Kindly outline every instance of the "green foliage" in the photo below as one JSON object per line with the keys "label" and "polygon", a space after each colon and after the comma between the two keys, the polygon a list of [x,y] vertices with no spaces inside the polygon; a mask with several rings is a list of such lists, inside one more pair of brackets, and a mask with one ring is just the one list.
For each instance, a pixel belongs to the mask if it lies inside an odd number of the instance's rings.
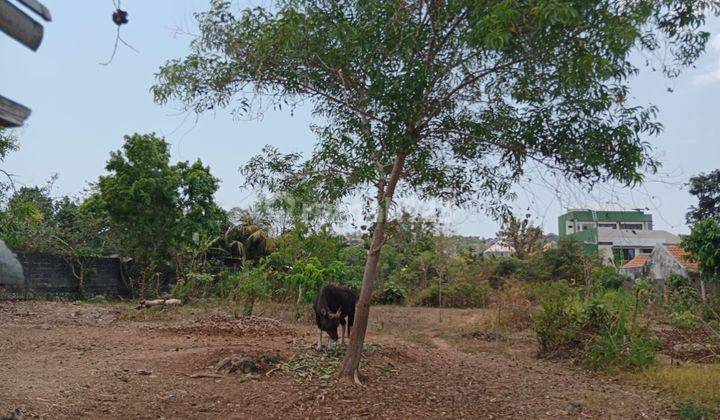
{"label": "green foliage", "polygon": [[[14,130],[0,127],[0,162],[3,162],[10,152],[18,150],[18,141],[16,133]],[[0,181],[0,199],[5,200],[7,191],[10,190],[13,185],[13,180],[11,175],[1,169],[0,168],[0,173],[6,177],[7,179]]]}
{"label": "green foliage", "polygon": [[713,414],[712,410],[707,407],[700,405],[690,401],[686,401],[684,402],[679,402],[677,406],[677,413],[679,418],[683,420],[709,420],[713,418]]}
{"label": "green foliage", "polygon": [[408,293],[406,288],[392,281],[384,282],[379,289],[374,292],[372,302],[376,304],[404,305],[407,301],[407,297]]}
{"label": "green foliage", "polygon": [[539,293],[543,297],[540,303],[542,309],[535,316],[534,325],[542,355],[559,356],[575,355],[583,359],[593,368],[607,370],[619,369],[632,370],[645,368],[653,363],[658,343],[646,327],[640,325],[636,322],[639,305],[637,294],[633,305],[633,298],[622,290],[602,290],[587,298],[582,298],[579,294],[564,283],[552,283],[540,288]]}
{"label": "green foliage", "polygon": [[591,276],[594,283],[605,289],[619,289],[626,280],[626,277],[619,273],[618,269],[613,266],[601,266],[593,269]]}
{"label": "green foliage", "polygon": [[576,241],[572,238],[561,238],[558,242],[556,247],[547,250],[536,254],[528,259],[522,272],[520,277],[524,279],[537,282],[562,280],[572,284],[580,284],[584,283],[585,276],[595,268],[602,267],[601,262],[598,257],[586,255],[583,250],[582,243]]}
{"label": "green foliage", "polygon": [[681,312],[690,311],[697,307],[698,301],[697,291],[687,278],[678,274],[671,273],[666,280],[669,294],[669,304],[671,312]]}
{"label": "green foliage", "polygon": [[267,296],[268,288],[267,273],[263,267],[254,267],[243,270],[235,275],[233,280],[237,285],[237,296],[244,300],[244,315],[248,316],[252,315],[254,304],[256,300]]}
{"label": "green foliage", "polygon": [[686,216],[687,223],[691,224],[707,218],[713,218],[720,221],[720,168],[707,174],[701,174],[690,178],[689,187],[689,193],[697,197],[698,201],[697,206],[691,206]]}
{"label": "green foliage", "polygon": [[172,287],[172,293],[173,297],[183,300],[187,300],[191,298],[199,298],[208,297],[212,291],[215,281],[213,275],[206,273],[190,272],[176,282]]}
{"label": "green foliage", "polygon": [[630,77],[639,71],[628,58],[636,50],[652,52],[663,46],[670,58],[662,68],[671,76],[692,62],[703,52],[709,34],[698,29],[706,14],[717,10],[713,3],[698,4],[680,0],[649,4],[644,2],[599,3],[586,0],[564,3],[447,2],[427,13],[423,2],[401,2],[394,6],[379,0],[358,4],[304,0],[234,11],[229,1],[213,1],[208,11],[197,15],[200,35],[192,44],[187,58],[168,61],[158,72],[158,83],[152,90],[157,103],[177,100],[198,113],[238,104],[239,112],[252,112],[253,98],[235,96],[251,90],[280,107],[301,98],[310,100],[327,125],[316,128],[320,142],[312,159],[296,168],[298,154],[283,156],[273,149],[246,167],[251,173],[294,173],[286,177],[248,176],[250,183],[262,183],[277,191],[302,188],[307,184],[295,175],[303,173],[324,197],[344,197],[389,175],[395,156],[402,156],[409,187],[424,196],[433,196],[466,202],[479,196],[496,205],[511,193],[509,186],[518,179],[527,160],[538,161],[581,181],[617,179],[630,185],[643,179],[639,169],[656,167],[643,136],[656,134],[661,128],[654,120],[655,109],[628,104]]}
{"label": "green foliage", "polygon": [[720,281],[720,220],[712,218],[707,218],[694,223],[690,234],[682,238],[681,246],[690,252],[693,260],[697,261],[703,278],[710,281]]}
{"label": "green foliage", "polygon": [[[218,181],[199,160],[192,164],[183,161],[171,166],[167,142],[153,134],[126,136],[122,151],[112,152],[106,167],[109,174],[99,178],[99,198],[120,238],[123,253],[134,258],[139,270],[138,290],[141,295],[146,292],[147,281],[160,270],[172,267],[174,262],[185,251],[193,246],[202,238],[218,235],[225,218],[224,212],[214,203],[213,196],[218,187]],[[176,267],[180,272],[184,267]]]}
{"label": "green foliage", "polygon": [[495,275],[501,277],[509,277],[518,274],[526,266],[525,262],[517,258],[513,257],[501,257],[496,260],[492,265],[492,270]]}
{"label": "green foliage", "polygon": [[100,304],[107,303],[107,299],[104,295],[98,294],[100,295],[95,295],[87,299],[87,302],[92,303]]}
{"label": "green foliage", "polygon": [[422,290],[416,295],[413,303],[418,306],[437,307],[440,303],[443,307],[456,308],[481,308],[487,306],[489,298],[490,288],[486,283],[482,282],[471,283],[463,281],[459,281],[448,285],[443,285],[441,290],[436,283]]}
{"label": "green foliage", "polygon": [[577,293],[563,282],[541,284],[538,289],[538,294],[542,297],[540,301],[541,310],[535,314],[534,327],[539,344],[539,350],[541,354],[553,356],[571,352],[581,345],[580,328],[580,310],[577,304]]}
{"label": "green foliage", "polygon": [[680,311],[675,311],[671,312],[669,317],[670,323],[673,326],[680,329],[684,329],[688,330],[697,328],[700,324],[702,319],[689,310],[682,310]]}
{"label": "green foliage", "polygon": [[541,227],[533,226],[530,222],[530,214],[526,214],[524,219],[520,220],[511,214],[506,219],[503,224],[503,229],[498,233],[497,237],[500,242],[507,244],[515,250],[514,256],[522,260],[542,250],[544,243],[544,234]]}

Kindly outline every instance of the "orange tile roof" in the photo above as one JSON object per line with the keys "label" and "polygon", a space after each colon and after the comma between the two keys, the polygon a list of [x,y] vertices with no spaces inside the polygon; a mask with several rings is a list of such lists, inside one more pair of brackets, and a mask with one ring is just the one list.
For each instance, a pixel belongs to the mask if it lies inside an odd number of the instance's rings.
{"label": "orange tile roof", "polygon": [[698,262],[690,260],[690,253],[683,248],[677,245],[665,245],[668,250],[683,266],[689,270],[694,271],[698,271]]}
{"label": "orange tile roof", "polygon": [[649,259],[649,255],[639,255],[634,258],[626,263],[620,268],[627,269],[638,268],[642,267],[646,264]]}

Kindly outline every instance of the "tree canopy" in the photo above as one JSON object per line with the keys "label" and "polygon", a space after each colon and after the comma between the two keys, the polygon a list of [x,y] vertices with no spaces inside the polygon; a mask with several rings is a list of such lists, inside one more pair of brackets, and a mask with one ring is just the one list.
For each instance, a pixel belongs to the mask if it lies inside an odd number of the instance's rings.
{"label": "tree canopy", "polygon": [[179,101],[192,111],[203,112],[219,107],[232,107],[241,112],[253,112],[268,104],[280,107],[309,101],[320,122],[314,128],[318,140],[312,156],[286,155],[270,147],[246,166],[252,170],[246,182],[278,191],[312,187],[320,198],[332,200],[373,189],[378,209],[359,302],[358,321],[343,372],[350,376],[356,371],[366,327],[371,286],[376,274],[389,206],[397,192],[441,199],[456,204],[478,204],[493,212],[502,211],[512,194],[511,186],[521,178],[528,163],[537,163],[587,185],[611,179],[630,185],[642,181],[644,171],[654,171],[657,165],[646,137],[660,131],[653,106],[640,106],[629,102],[629,79],[640,71],[629,56],[639,50],[652,54],[661,51],[669,59],[661,64],[664,72],[672,77],[702,54],[709,35],[701,29],[707,12],[717,12],[716,2],[691,0],[597,1],[593,0],[520,2],[463,0],[431,1],[386,0],[356,1],[281,0],[270,7],[254,7],[235,12],[229,1],[213,0],[209,11],[197,15],[200,31],[187,58],[168,61],[159,71],[153,92],[157,102]]}
{"label": "tree canopy", "polygon": [[708,218],[699,221],[694,224],[690,234],[682,239],[682,246],[690,252],[693,259],[697,262],[703,278],[712,281],[720,281],[720,221],[712,218]]}
{"label": "tree canopy", "polygon": [[710,217],[720,220],[720,168],[707,174],[701,174],[690,178],[689,187],[690,194],[696,196],[699,203],[695,206],[691,206],[686,216],[687,222],[692,223]]}
{"label": "tree canopy", "polygon": [[176,270],[182,276],[183,269],[179,255],[188,246],[210,236],[220,236],[225,213],[214,201],[214,195],[220,183],[198,159],[195,163],[181,162],[171,166],[167,142],[153,134],[126,136],[122,151],[112,152],[106,167],[109,174],[100,177],[98,183],[99,199],[122,239],[124,253],[137,259],[147,272],[141,276],[152,275],[159,269],[168,267],[178,257]]}

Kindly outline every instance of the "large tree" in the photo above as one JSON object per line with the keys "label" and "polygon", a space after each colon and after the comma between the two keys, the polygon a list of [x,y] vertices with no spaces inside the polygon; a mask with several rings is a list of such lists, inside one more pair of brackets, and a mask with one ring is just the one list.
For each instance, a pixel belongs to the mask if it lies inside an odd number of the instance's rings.
{"label": "large tree", "polygon": [[690,178],[689,187],[690,194],[696,196],[698,200],[697,206],[691,206],[686,216],[687,222],[691,224],[700,220],[711,217],[720,220],[720,168],[707,174],[701,174]]}
{"label": "large tree", "polygon": [[98,199],[109,216],[112,225],[117,231],[125,254],[133,257],[141,270],[139,274],[139,292],[144,295],[148,280],[160,269],[172,267],[173,262],[178,276],[183,276],[183,252],[201,239],[221,235],[221,225],[225,217],[224,213],[214,201],[219,182],[199,160],[194,163],[180,162],[172,166],[167,142],[153,134],[135,134],[125,137],[125,142],[121,151],[112,152],[106,167],[109,174],[100,177],[98,184],[99,192]]}
{"label": "large tree", "polygon": [[682,246],[690,252],[692,260],[697,261],[700,274],[701,295],[704,302],[706,298],[705,282],[720,282],[720,220],[713,218],[707,218],[693,223],[691,234],[682,238]]}
{"label": "large tree", "polygon": [[502,230],[497,233],[498,240],[514,248],[516,258],[525,259],[537,252],[542,251],[544,244],[544,234],[541,227],[533,226],[530,221],[530,215],[526,214],[524,219],[520,220],[512,214],[508,214],[504,221]]}
{"label": "large tree", "polygon": [[642,181],[642,170],[653,170],[657,165],[644,138],[662,129],[654,119],[655,109],[629,103],[629,79],[639,71],[628,59],[634,51],[643,50],[652,56],[665,47],[664,71],[671,75],[692,62],[703,52],[709,34],[699,29],[710,9],[715,13],[717,4],[695,0],[580,0],[496,1],[460,0],[421,1],[399,0],[279,0],[272,8],[257,7],[236,12],[228,1],[214,0],[209,11],[197,15],[200,31],[187,58],[167,62],[160,70],[154,92],[156,102],[179,101],[197,113],[230,106],[244,112],[308,101],[319,118],[314,128],[318,138],[313,154],[305,159],[297,154],[284,155],[271,147],[247,165],[255,171],[247,182],[280,191],[311,185],[317,188],[317,200],[333,200],[372,190],[376,211],[372,242],[368,252],[352,341],[341,371],[346,378],[356,375],[367,327],[370,300],[391,203],[398,194],[412,194],[420,198],[438,198],[459,205],[479,204],[492,213],[501,210],[529,161],[543,165],[585,185],[612,179],[631,185]]}

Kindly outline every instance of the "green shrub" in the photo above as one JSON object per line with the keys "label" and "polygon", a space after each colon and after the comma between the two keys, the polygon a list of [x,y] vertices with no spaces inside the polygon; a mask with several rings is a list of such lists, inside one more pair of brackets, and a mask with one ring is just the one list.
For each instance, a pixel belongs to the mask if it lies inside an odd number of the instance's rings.
{"label": "green shrub", "polygon": [[407,289],[398,283],[391,281],[386,281],[373,295],[372,304],[380,304],[403,305],[407,302]]}
{"label": "green shrub", "polygon": [[669,318],[671,325],[677,328],[686,330],[693,329],[697,328],[700,324],[701,318],[696,315],[692,312],[688,310],[682,310],[684,311],[671,312]]}
{"label": "green shrub", "polygon": [[581,315],[577,304],[576,293],[565,282],[545,283],[538,287],[538,294],[542,297],[540,301],[541,310],[534,315],[534,326],[539,345],[540,354],[552,356],[574,352],[581,344],[579,315]]}
{"label": "green shrub", "polygon": [[212,274],[191,272],[186,275],[184,279],[180,279],[172,286],[171,291],[173,297],[183,300],[186,300],[190,298],[202,298],[211,294],[214,281]]}
{"label": "green shrub", "polygon": [[237,278],[237,294],[244,302],[244,315],[248,316],[252,315],[254,304],[257,299],[267,296],[268,289],[267,272],[264,267],[251,267],[243,270],[235,275]]}
{"label": "green shrub", "polygon": [[97,294],[99,295],[95,295],[88,299],[87,300],[88,302],[93,303],[107,303],[107,300],[105,296],[101,294]]}
{"label": "green shrub", "polygon": [[677,407],[678,417],[683,420],[708,420],[713,418],[712,410],[706,407],[696,404],[692,402],[680,402]]}
{"label": "green shrub", "polygon": [[494,262],[491,267],[493,274],[499,277],[508,277],[518,273],[525,267],[525,262],[517,258],[513,257],[501,257]]}
{"label": "green shrub", "polygon": [[653,362],[658,343],[648,330],[636,323],[636,310],[640,307],[640,303],[622,289],[597,292],[588,298],[581,298],[578,293],[563,283],[554,283],[545,286],[540,292],[543,297],[540,302],[541,310],[535,316],[534,325],[538,340],[541,354],[553,356],[577,356],[584,359],[590,366],[596,369],[611,370],[617,368],[632,370],[644,368]]}
{"label": "green shrub", "polygon": [[595,284],[607,289],[619,289],[623,284],[626,279],[626,277],[619,273],[618,269],[612,266],[602,266],[600,267],[596,267],[592,272],[592,279]]}
{"label": "green shrub", "polygon": [[444,285],[440,291],[437,284],[431,286],[420,291],[415,297],[414,304],[420,306],[437,307],[439,301],[438,296],[441,291],[442,306],[453,308],[478,308],[487,306],[490,288],[487,283],[483,282],[472,283],[464,281],[460,281],[448,285]]}

